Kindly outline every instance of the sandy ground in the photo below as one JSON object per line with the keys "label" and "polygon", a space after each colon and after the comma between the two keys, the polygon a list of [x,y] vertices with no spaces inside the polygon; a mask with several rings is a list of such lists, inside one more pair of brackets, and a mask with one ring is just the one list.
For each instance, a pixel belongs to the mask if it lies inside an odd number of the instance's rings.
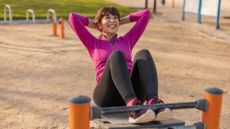
{"label": "sandy ground", "polygon": [[[39,24],[35,25],[0,25],[0,124],[0,129],[68,129],[68,99],[74,96],[83,95],[92,96],[93,90],[95,86],[95,74],[92,63],[88,54],[68,25],[66,23],[66,40],[51,36],[51,25],[45,24]],[[210,87],[218,87],[224,90],[224,95],[221,118],[221,129],[229,129],[230,113],[230,84],[230,20],[222,19],[222,29],[218,31],[215,30],[213,19],[206,18],[206,23],[200,25],[193,22],[193,15],[185,22],[181,21],[180,8],[170,8],[162,7],[158,15],[152,18],[144,34],[135,48],[133,54],[137,51],[144,48],[149,49],[153,56],[157,67],[159,79],[159,93],[161,98],[166,102],[177,102],[192,101],[202,97],[203,89]],[[189,110],[174,111],[174,117],[185,120],[188,124],[195,122],[200,121],[201,111]],[[120,35],[124,34],[133,24],[122,26],[119,31]],[[91,31],[96,35],[99,34],[94,31]]]}

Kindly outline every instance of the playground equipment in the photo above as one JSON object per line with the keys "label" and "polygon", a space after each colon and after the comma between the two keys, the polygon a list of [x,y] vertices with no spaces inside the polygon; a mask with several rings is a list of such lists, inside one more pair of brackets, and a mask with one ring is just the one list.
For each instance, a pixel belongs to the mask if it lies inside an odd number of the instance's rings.
{"label": "playground equipment", "polygon": [[[154,0],[153,3],[153,13],[157,13],[157,0]],[[148,0],[145,0],[145,9],[149,8],[148,7]]]}
{"label": "playground equipment", "polygon": [[145,0],[145,9],[149,8],[148,7],[148,0]]}
{"label": "playground equipment", "polygon": [[[152,8],[153,12],[153,13],[157,13],[157,0],[153,0],[153,10]],[[145,9],[147,9],[149,4],[149,0],[145,0]],[[164,5],[166,4],[166,0],[160,0],[160,2],[163,6]],[[174,3],[176,2],[173,0],[172,1],[172,6],[174,9],[175,5]]]}
{"label": "playground equipment", "polygon": [[9,23],[12,23],[12,11],[10,5],[5,5],[4,10],[4,22],[7,22],[7,9],[9,13]]}
{"label": "playground equipment", "polygon": [[32,22],[35,22],[35,14],[33,10],[32,9],[28,9],[26,13],[26,20],[29,21],[29,14],[31,14],[32,18]]}
{"label": "playground equipment", "polygon": [[[52,23],[52,21],[56,21],[55,22],[57,21],[56,12],[52,9],[48,9],[47,14],[47,19],[36,19],[35,15],[35,11],[31,9],[27,9],[26,14],[26,19],[24,20],[13,20],[12,13],[12,7],[11,9],[10,4],[9,6],[8,4],[4,6],[4,21],[0,21],[0,24],[23,24],[38,23]],[[31,14],[32,18],[32,20],[29,20],[29,14]],[[9,14],[9,20],[7,20],[7,11]],[[50,14],[52,14],[52,19],[50,19]]]}
{"label": "playground equipment", "polygon": [[[89,129],[90,117],[94,122],[96,124],[95,128],[102,129],[124,129],[122,128],[131,129],[137,128],[172,129],[219,129],[220,117],[222,100],[223,92],[221,89],[215,88],[209,88],[205,90],[203,95],[204,99],[200,99],[196,101],[192,102],[177,103],[165,104],[158,104],[145,106],[141,105],[130,107],[123,106],[115,107],[102,107],[104,108],[96,107],[90,107],[90,97],[82,96],[71,99],[69,114],[70,129]],[[185,122],[180,120],[175,119],[171,119],[163,121],[156,121],[145,124],[136,125],[134,124],[128,124],[128,117],[127,112],[132,111],[143,109],[150,109],[154,110],[161,107],[165,107],[173,109],[171,110],[182,109],[195,108],[202,111],[202,122],[198,122],[191,125],[185,125]]]}
{"label": "playground equipment", "polygon": [[56,13],[54,9],[48,9],[47,14],[47,21],[51,20],[50,19],[51,13],[52,15],[52,19],[55,23],[57,20]]}
{"label": "playground equipment", "polygon": [[64,19],[60,18],[62,19],[59,19],[60,31],[60,36],[63,40],[65,38],[64,31]]}
{"label": "playground equipment", "polygon": [[52,18],[52,31],[53,35],[52,33],[53,36],[57,36],[57,24],[59,24],[60,28],[60,36],[63,40],[65,38],[64,31],[64,19],[60,18],[58,22],[57,19],[56,13],[54,9],[48,9],[47,14],[47,19],[49,22],[51,16]]}
{"label": "playground equipment", "polygon": [[58,23],[57,21],[53,21],[52,26],[52,34],[53,36],[57,36],[57,23],[59,25],[60,36],[63,40],[65,38],[64,27],[64,19],[60,18],[58,21]]}
{"label": "playground equipment", "polygon": [[220,12],[221,4],[221,0],[184,0],[183,7],[183,9],[182,20],[186,20],[185,19],[186,12],[191,13],[197,14],[197,18],[196,19],[197,23],[201,23],[202,17],[202,15],[210,16],[212,17],[216,17],[216,29],[219,29],[220,27],[219,18],[220,20]]}

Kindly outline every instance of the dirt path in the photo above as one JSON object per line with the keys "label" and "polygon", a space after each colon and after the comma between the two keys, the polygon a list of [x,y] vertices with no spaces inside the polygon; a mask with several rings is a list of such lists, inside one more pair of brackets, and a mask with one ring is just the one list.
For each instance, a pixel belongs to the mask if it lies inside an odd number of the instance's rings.
{"label": "dirt path", "polygon": [[[91,96],[95,85],[95,75],[90,58],[85,49],[75,37],[69,26],[66,24],[66,32],[67,38],[63,40],[57,37],[50,36],[51,32],[51,25],[41,24],[37,25],[14,25],[4,26],[0,25],[0,108],[0,129],[68,129],[68,100],[70,97],[77,96],[81,94]],[[149,25],[133,52],[134,53],[138,50],[145,48],[150,50],[156,62],[159,78],[159,92],[162,99],[167,102],[171,102],[192,101],[202,97],[202,93],[204,88],[215,86],[221,88],[225,91],[224,98],[221,122],[221,129],[228,129],[230,126],[230,98],[229,94],[230,86],[230,48],[229,21],[224,21],[223,29],[216,31],[212,23],[199,25],[191,21],[182,22],[180,19],[179,9],[161,9],[162,15],[156,16],[151,20]],[[183,119],[188,123],[200,121],[201,112],[193,110],[182,110],[175,112],[175,117]],[[127,31],[132,25],[125,25],[120,29],[119,34],[121,35]]]}

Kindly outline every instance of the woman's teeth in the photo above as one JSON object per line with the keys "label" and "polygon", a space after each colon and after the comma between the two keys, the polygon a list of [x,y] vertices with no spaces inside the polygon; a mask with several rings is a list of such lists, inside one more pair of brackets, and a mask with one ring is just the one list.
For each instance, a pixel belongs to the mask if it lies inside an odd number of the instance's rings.
{"label": "woman's teeth", "polygon": [[109,25],[110,28],[115,28],[117,26],[115,25]]}

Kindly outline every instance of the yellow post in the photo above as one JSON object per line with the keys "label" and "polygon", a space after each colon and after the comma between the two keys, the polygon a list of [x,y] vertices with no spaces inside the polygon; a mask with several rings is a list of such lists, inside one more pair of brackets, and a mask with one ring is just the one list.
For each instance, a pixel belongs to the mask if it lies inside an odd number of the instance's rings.
{"label": "yellow post", "polygon": [[59,19],[60,29],[60,34],[61,38],[65,39],[63,38],[65,38],[64,29],[64,19],[60,18],[62,19]]}
{"label": "yellow post", "polygon": [[70,100],[71,104],[70,102],[69,115],[69,123],[70,129],[89,129],[90,127],[90,98],[86,96],[78,96],[80,97],[76,97]]}
{"label": "yellow post", "polygon": [[205,124],[206,125],[206,129],[219,129],[220,121],[221,109],[222,101],[223,91],[221,89],[215,88],[209,88],[204,90],[206,91],[204,92],[203,96],[208,102],[208,108],[206,112],[205,110],[202,114],[202,120]]}

